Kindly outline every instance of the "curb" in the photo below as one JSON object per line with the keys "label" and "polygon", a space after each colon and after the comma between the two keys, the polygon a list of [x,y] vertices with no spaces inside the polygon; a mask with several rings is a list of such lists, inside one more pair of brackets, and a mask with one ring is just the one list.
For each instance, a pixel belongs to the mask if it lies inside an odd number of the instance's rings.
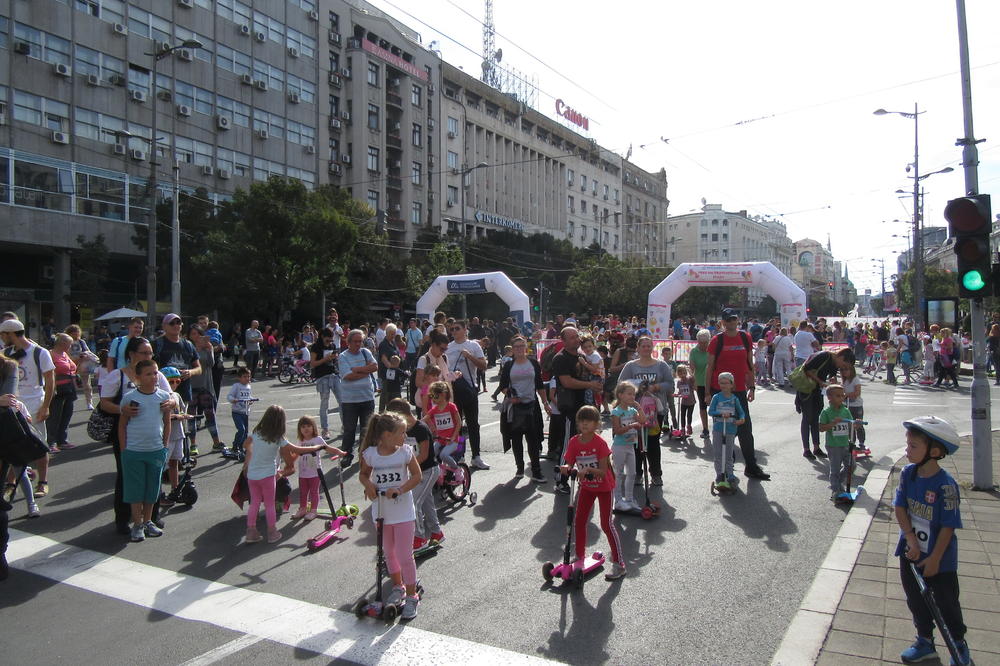
{"label": "curb", "polygon": [[795,666],[815,663],[826,638],[886,486],[898,460],[905,455],[905,445],[889,453],[881,460],[889,460],[887,464],[876,464],[863,481],[865,491],[849,511],[827,554],[786,631],[778,648],[770,662],[772,666]]}

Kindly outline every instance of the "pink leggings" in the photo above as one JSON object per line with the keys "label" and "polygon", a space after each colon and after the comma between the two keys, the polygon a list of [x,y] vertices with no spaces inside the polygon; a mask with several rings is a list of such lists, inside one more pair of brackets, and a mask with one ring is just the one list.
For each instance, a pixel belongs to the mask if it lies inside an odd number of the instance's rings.
{"label": "pink leggings", "polygon": [[580,489],[575,517],[575,549],[577,558],[582,559],[585,555],[587,540],[587,528],[595,499],[599,502],[600,523],[602,529],[608,538],[613,562],[624,565],[618,533],[611,519],[611,511],[613,500],[611,491],[593,491],[586,489]]}
{"label": "pink leggings", "polygon": [[275,498],[276,480],[274,476],[259,480],[248,480],[250,492],[250,499],[247,516],[247,527],[255,528],[257,524],[259,506],[263,502],[265,510],[266,521],[268,530],[274,530],[276,523],[276,515]]}
{"label": "pink leggings", "polygon": [[385,524],[383,530],[383,547],[389,573],[394,574],[402,571],[402,578],[404,585],[414,585],[416,581],[416,566],[412,551],[415,528],[415,524],[412,520],[400,523],[392,524]]}
{"label": "pink leggings", "polygon": [[319,501],[319,492],[320,482],[319,477],[303,477],[299,475],[299,499],[301,508],[305,508],[307,503],[313,507],[318,507]]}

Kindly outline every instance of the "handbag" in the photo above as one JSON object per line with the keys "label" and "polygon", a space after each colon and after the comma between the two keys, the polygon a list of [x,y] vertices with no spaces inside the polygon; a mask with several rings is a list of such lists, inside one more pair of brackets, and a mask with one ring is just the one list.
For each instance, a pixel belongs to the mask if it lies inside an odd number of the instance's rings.
{"label": "handbag", "polygon": [[30,425],[25,417],[20,411],[10,408],[0,410],[0,460],[15,466],[21,467],[29,464],[46,456],[49,452],[49,448]]}
{"label": "handbag", "polygon": [[235,483],[230,496],[234,503],[242,510],[245,502],[249,501],[250,497],[249,484],[245,473],[242,469]]}
{"label": "handbag", "polygon": [[[793,369],[788,376],[788,380],[797,392],[807,394],[811,393],[817,389],[817,383],[806,374],[804,368],[807,362]],[[826,361],[821,367],[825,367]]]}
{"label": "handbag", "polygon": [[[86,430],[89,437],[94,441],[100,443],[111,443],[113,434],[118,425],[120,415],[106,412],[98,405],[92,411],[88,420]],[[123,394],[124,378],[124,372],[120,370],[121,384],[115,402],[120,403]]]}
{"label": "handbag", "polygon": [[[478,402],[478,396],[477,389],[470,385],[463,373],[463,376],[457,379],[452,382],[453,402],[457,405],[465,405]],[[461,355],[456,361],[455,366],[452,371],[457,371],[458,362],[462,359]]]}
{"label": "handbag", "polygon": [[536,406],[536,402],[532,401],[527,403],[512,404],[509,413],[509,422],[508,429],[510,434],[515,435],[526,435],[531,431],[534,413]]}

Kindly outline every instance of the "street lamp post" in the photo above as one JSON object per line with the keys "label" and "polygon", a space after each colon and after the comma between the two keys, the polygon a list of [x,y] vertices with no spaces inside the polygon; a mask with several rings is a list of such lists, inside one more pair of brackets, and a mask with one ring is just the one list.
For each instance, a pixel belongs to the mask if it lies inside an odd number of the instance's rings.
{"label": "street lamp post", "polygon": [[[465,254],[466,224],[466,200],[465,196],[466,184],[466,179],[469,173],[477,169],[491,166],[485,162],[480,162],[474,166],[463,168],[460,173],[460,213],[461,227],[460,232],[462,240],[462,257],[463,263],[462,268],[463,274],[466,269]],[[467,307],[466,296],[462,294],[461,303],[461,315],[464,320],[467,315]]]}
{"label": "street lamp post", "polygon": [[[147,295],[147,331],[155,331],[157,311],[157,259],[156,254],[157,250],[156,233],[157,229],[156,204],[157,175],[156,170],[158,165],[157,158],[158,140],[157,133],[158,65],[159,61],[171,56],[180,49],[197,49],[203,46],[198,40],[191,39],[174,46],[169,46],[157,52],[144,54],[153,58],[151,73],[151,102],[152,116],[150,150],[150,173],[147,183],[147,195],[148,207],[146,212],[148,236]],[[172,229],[173,239],[173,257],[172,306],[177,314],[180,314],[179,241],[179,225],[175,218]]]}

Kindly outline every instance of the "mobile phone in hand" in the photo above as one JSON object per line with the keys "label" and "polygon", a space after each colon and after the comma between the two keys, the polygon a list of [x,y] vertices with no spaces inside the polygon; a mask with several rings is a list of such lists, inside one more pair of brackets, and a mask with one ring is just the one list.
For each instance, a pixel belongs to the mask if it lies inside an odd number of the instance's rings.
{"label": "mobile phone in hand", "polygon": [[140,405],[141,404],[137,401],[134,400],[130,401],[129,406],[132,407],[138,408]]}

